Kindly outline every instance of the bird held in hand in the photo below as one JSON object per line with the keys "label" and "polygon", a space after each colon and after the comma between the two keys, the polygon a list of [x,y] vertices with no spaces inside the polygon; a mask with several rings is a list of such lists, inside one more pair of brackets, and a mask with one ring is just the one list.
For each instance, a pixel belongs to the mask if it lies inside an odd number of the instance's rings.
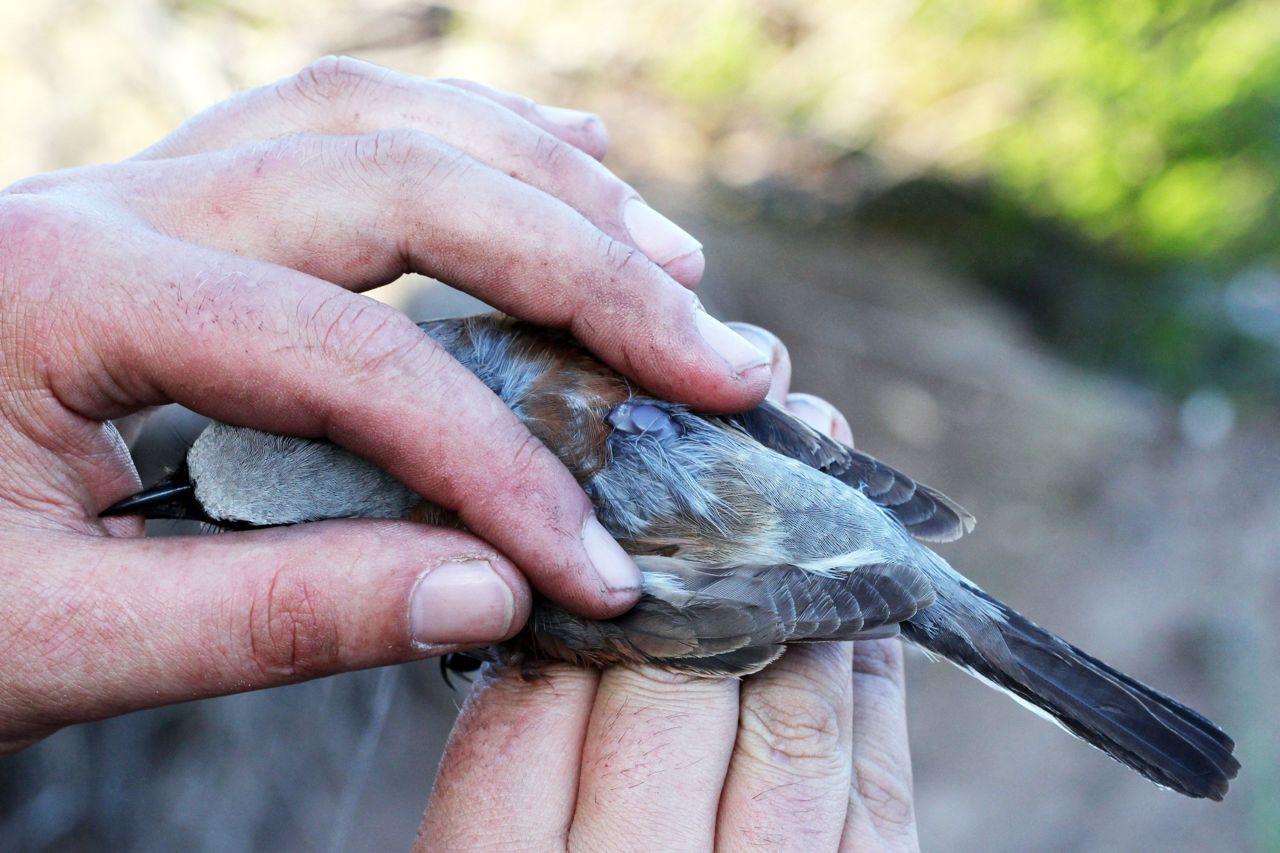
{"label": "bird held in hand", "polygon": [[[968,581],[923,543],[954,540],[973,528],[973,518],[952,500],[871,457],[836,442],[769,402],[738,415],[708,416],[646,396],[564,334],[489,315],[424,323],[422,328],[493,390],[575,475],[594,503],[598,518],[644,571],[643,596],[632,610],[612,620],[590,621],[540,598],[522,634],[491,654],[525,666],[549,659],[599,665],[638,661],[709,676],[742,676],[758,671],[783,654],[787,644],[900,636],[995,686],[1156,783],[1192,797],[1222,798],[1238,769],[1232,740],[1207,719],[1045,631]],[[426,502],[384,472],[328,442],[286,437],[215,423],[198,436],[178,474],[103,513],[198,519],[228,528],[259,527],[342,517],[409,518],[457,525],[451,513]]]}

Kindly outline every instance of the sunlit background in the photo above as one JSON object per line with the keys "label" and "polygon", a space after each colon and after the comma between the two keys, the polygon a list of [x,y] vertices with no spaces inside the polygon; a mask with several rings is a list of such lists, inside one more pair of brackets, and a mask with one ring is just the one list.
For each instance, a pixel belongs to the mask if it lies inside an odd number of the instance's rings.
{"label": "sunlit background", "polygon": [[[346,52],[416,73],[467,77],[603,115],[611,131],[610,165],[707,244],[705,299],[719,314],[771,326],[791,344],[800,389],[824,394],[847,411],[861,446],[958,498],[980,518],[976,533],[942,553],[978,581],[1070,639],[1203,711],[1236,735],[1244,768],[1225,804],[1206,804],[1163,793],[948,667],[911,659],[909,700],[923,847],[937,851],[1280,850],[1280,751],[1274,731],[1280,693],[1280,238],[1280,5],[1273,2],[782,0],[771,2],[409,2],[294,0],[269,5],[221,0],[0,3],[0,185],[39,171],[128,157],[217,99],[291,73],[323,53]],[[0,849],[403,849],[412,838],[457,701],[427,663],[168,709],[69,730],[0,765]],[[418,279],[402,283],[386,297],[421,317],[459,305],[456,295]]]}

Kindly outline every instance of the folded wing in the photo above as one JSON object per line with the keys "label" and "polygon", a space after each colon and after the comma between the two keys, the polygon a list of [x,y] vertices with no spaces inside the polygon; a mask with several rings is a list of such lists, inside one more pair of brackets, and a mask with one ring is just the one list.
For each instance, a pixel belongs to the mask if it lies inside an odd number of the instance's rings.
{"label": "folded wing", "polygon": [[731,571],[699,569],[675,559],[643,558],[647,591],[634,609],[608,622],[589,622],[551,605],[540,606],[533,618],[536,633],[564,644],[554,652],[609,649],[616,659],[649,662],[716,676],[741,676],[757,671],[781,655],[786,643],[893,636],[899,623],[934,602],[934,589],[924,574],[911,566],[889,563],[819,573],[788,565],[737,568]]}
{"label": "folded wing", "polygon": [[767,402],[752,410],[723,418],[727,423],[745,432],[770,449],[804,463],[858,489],[887,511],[918,539],[935,542],[952,541],[974,529],[974,518],[958,504],[938,491],[922,484],[871,456],[846,446],[822,434],[774,404]]}

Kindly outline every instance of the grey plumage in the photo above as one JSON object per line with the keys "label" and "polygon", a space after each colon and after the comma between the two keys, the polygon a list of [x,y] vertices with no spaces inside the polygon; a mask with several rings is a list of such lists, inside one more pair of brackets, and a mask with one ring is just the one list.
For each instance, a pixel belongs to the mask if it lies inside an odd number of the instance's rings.
{"label": "grey plumage", "polygon": [[[495,317],[425,323],[422,327],[491,388],[578,477],[604,525],[636,559],[644,574],[644,594],[635,609],[611,621],[588,621],[539,598],[526,631],[496,655],[526,664],[547,658],[594,663],[644,661],[706,675],[746,675],[768,665],[791,643],[901,635],[998,687],[1157,783],[1191,796],[1221,798],[1238,768],[1231,739],[1206,719],[1089,656],[1030,622],[959,575],[921,541],[953,540],[972,529],[973,518],[950,499],[874,458],[833,441],[770,403],[731,417],[709,417],[642,394],[563,335]],[[217,424],[198,437],[185,463],[201,511],[217,522],[236,525],[282,524],[331,517],[411,517],[456,524],[451,515],[424,503],[385,473],[325,442],[280,437]],[[121,503],[124,512],[145,505],[145,495]]]}
{"label": "grey plumage", "polygon": [[601,647],[613,647],[622,658],[642,658],[660,665],[711,676],[740,675],[757,671],[778,658],[790,642],[894,636],[899,623],[933,601],[934,592],[925,575],[906,565],[863,565],[854,573],[825,574],[799,570],[789,565],[703,570],[675,558],[639,557],[646,576],[646,595],[632,611],[608,622],[587,620],[545,603],[536,611],[531,636],[537,650],[557,658],[574,653],[589,661]]}

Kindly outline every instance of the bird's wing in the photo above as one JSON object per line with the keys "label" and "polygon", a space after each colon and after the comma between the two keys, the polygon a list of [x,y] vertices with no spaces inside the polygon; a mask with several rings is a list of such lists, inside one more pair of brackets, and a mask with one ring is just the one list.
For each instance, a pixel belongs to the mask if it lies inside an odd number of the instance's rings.
{"label": "bird's wing", "polygon": [[622,616],[602,623],[584,620],[557,608],[545,608],[534,615],[535,632],[553,636],[570,649],[613,649],[620,657],[721,676],[738,676],[756,672],[778,657],[786,643],[891,636],[899,623],[934,602],[933,586],[920,569],[897,563],[858,566],[853,570],[817,573],[787,565],[707,570],[674,560],[658,572],[646,567],[646,592],[636,607]]}
{"label": "bird's wing", "polygon": [[723,418],[726,422],[742,430],[770,449],[804,463],[858,489],[896,518],[918,539],[936,542],[952,541],[971,531],[975,523],[973,516],[952,500],[931,487],[916,483],[913,479],[869,455],[846,446],[815,430],[803,421],[770,402],[766,402],[751,410]]}

